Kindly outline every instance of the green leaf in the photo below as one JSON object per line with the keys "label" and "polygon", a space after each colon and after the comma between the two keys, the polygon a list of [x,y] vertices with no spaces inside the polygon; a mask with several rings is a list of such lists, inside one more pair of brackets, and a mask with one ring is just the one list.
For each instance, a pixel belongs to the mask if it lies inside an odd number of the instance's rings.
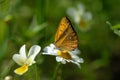
{"label": "green leaf", "polygon": [[119,36],[120,36],[120,24],[118,24],[111,27],[111,28],[114,32],[116,34]]}
{"label": "green leaf", "polygon": [[120,24],[117,24],[113,26],[112,25],[109,21],[106,21],[106,22],[110,27],[112,31],[113,29],[113,31],[116,35],[120,36]]}
{"label": "green leaf", "polygon": [[116,29],[120,30],[120,24],[117,24],[111,27],[112,30],[116,30]]}
{"label": "green leaf", "polygon": [[7,49],[7,39],[8,41],[7,32],[7,26],[4,21],[0,21],[0,61],[3,57],[4,55],[5,57],[5,53]]}

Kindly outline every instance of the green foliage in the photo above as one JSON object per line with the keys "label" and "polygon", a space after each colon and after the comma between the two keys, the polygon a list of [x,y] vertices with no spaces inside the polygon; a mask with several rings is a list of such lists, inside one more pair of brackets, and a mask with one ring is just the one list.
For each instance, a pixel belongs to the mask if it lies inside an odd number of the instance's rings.
{"label": "green foliage", "polygon": [[0,21],[0,52],[1,50],[0,55],[0,62],[3,57],[3,55],[4,57],[7,49],[8,33],[7,30],[8,32],[7,27],[8,26],[4,23],[6,22]]}

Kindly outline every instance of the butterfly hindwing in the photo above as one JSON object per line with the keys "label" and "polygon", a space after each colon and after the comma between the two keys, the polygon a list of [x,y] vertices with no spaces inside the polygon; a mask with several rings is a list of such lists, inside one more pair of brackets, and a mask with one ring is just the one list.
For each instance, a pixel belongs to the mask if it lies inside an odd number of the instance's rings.
{"label": "butterfly hindwing", "polygon": [[78,46],[78,39],[76,33],[73,28],[71,23],[67,17],[63,17],[60,23],[57,31],[55,37],[55,43],[54,43],[56,47],[62,50],[72,50],[77,48]]}

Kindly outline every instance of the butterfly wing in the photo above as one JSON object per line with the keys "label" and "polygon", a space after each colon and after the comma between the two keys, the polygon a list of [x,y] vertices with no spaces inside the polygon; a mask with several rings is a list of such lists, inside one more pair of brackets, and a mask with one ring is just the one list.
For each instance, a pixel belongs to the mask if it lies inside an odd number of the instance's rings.
{"label": "butterfly wing", "polygon": [[55,43],[54,43],[56,47],[62,50],[72,50],[77,48],[78,46],[78,38],[76,33],[74,29],[73,28],[71,23],[67,17],[63,17],[60,23],[57,31],[55,37]]}

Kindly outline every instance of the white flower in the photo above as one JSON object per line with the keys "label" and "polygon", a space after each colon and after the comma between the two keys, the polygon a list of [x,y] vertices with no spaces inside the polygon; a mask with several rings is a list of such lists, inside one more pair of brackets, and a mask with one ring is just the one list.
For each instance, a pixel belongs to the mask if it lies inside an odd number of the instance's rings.
{"label": "white flower", "polygon": [[37,45],[32,46],[29,51],[27,55],[26,54],[26,49],[24,44],[20,49],[19,54],[15,54],[13,55],[13,59],[17,64],[21,66],[21,67],[18,68],[14,70],[15,73],[19,75],[21,75],[27,71],[28,70],[28,66],[30,66],[35,63],[35,60],[34,60],[36,56],[39,52],[41,49],[41,47]]}
{"label": "white flower", "polygon": [[56,48],[54,44],[49,44],[51,45],[44,48],[44,52],[42,54],[48,55],[52,55],[56,56],[56,60],[57,62],[61,62],[62,64],[66,64],[66,62],[71,62],[75,64],[79,67],[80,67],[80,63],[83,63],[83,59],[78,57],[77,54],[78,54],[81,52],[77,49],[76,49],[72,51],[68,51],[66,50],[62,51]]}
{"label": "white flower", "polygon": [[68,8],[67,10],[67,14],[73,19],[75,23],[79,26],[80,30],[85,31],[89,29],[90,27],[90,22],[92,19],[92,14],[89,12],[85,12],[85,8],[83,4],[78,4],[76,8],[72,7]]}

